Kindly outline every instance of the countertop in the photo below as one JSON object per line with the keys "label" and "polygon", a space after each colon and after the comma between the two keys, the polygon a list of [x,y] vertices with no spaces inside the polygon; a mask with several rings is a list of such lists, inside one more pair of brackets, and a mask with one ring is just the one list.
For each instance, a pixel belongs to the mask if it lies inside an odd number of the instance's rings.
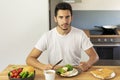
{"label": "countertop", "polygon": [[120,29],[117,29],[117,31],[118,35],[101,35],[103,36],[99,35],[90,35],[90,34],[89,30],[85,29],[83,31],[85,32],[88,37],[104,37],[102,38],[107,37],[109,37],[118,38],[116,37],[120,38]]}
{"label": "countertop", "polygon": [[[104,68],[113,69],[111,70],[115,71],[116,75],[116,77],[110,80],[119,80],[120,78],[120,66],[92,66],[88,71],[84,72],[82,72],[78,75],[74,77],[70,78],[64,78],[57,75],[56,74],[55,80],[101,80],[99,79],[94,77],[90,72],[91,71],[97,69]],[[15,68],[27,66],[25,65],[11,65],[11,64],[7,66],[0,74],[0,80],[9,80],[7,74],[8,72]],[[43,71],[36,69],[35,68],[36,72],[35,80],[45,80],[43,73]]]}
{"label": "countertop", "polygon": [[100,60],[93,65],[97,66],[120,66],[120,60]]}

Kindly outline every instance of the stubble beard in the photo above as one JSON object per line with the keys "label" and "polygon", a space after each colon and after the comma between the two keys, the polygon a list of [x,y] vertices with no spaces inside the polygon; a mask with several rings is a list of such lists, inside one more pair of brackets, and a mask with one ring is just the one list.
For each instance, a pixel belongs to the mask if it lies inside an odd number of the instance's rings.
{"label": "stubble beard", "polygon": [[[60,26],[57,22],[59,28],[65,31],[68,30],[71,25],[71,24],[66,23],[61,25]],[[68,27],[64,29],[64,28],[61,27],[65,25],[68,26]]]}

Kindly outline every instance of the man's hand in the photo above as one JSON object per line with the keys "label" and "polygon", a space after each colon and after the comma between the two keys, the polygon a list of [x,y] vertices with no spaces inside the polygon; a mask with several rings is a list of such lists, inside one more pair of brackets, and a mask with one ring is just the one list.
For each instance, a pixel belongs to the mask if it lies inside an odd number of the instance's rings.
{"label": "man's hand", "polygon": [[80,62],[79,67],[82,71],[87,71],[91,66],[86,62]]}
{"label": "man's hand", "polygon": [[50,64],[45,65],[45,63],[42,67],[42,70],[45,70],[52,69],[52,65]]}
{"label": "man's hand", "polygon": [[[52,69],[53,65],[49,64],[45,65],[47,64],[43,64],[41,68],[43,69],[41,70],[45,70]],[[55,65],[54,69],[57,69],[63,66],[58,66],[60,65],[56,66]]]}

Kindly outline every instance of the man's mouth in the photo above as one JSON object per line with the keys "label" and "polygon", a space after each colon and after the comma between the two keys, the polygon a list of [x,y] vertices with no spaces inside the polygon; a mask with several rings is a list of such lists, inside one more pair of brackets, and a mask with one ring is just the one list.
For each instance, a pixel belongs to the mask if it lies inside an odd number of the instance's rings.
{"label": "man's mouth", "polygon": [[68,23],[64,23],[66,24],[62,24],[62,26],[68,26]]}

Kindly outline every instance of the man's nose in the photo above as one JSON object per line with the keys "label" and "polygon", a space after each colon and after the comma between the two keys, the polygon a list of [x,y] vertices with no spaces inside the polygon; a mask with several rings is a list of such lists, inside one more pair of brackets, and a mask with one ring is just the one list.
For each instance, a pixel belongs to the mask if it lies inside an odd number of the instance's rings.
{"label": "man's nose", "polygon": [[67,18],[64,18],[63,21],[65,23],[67,23]]}

